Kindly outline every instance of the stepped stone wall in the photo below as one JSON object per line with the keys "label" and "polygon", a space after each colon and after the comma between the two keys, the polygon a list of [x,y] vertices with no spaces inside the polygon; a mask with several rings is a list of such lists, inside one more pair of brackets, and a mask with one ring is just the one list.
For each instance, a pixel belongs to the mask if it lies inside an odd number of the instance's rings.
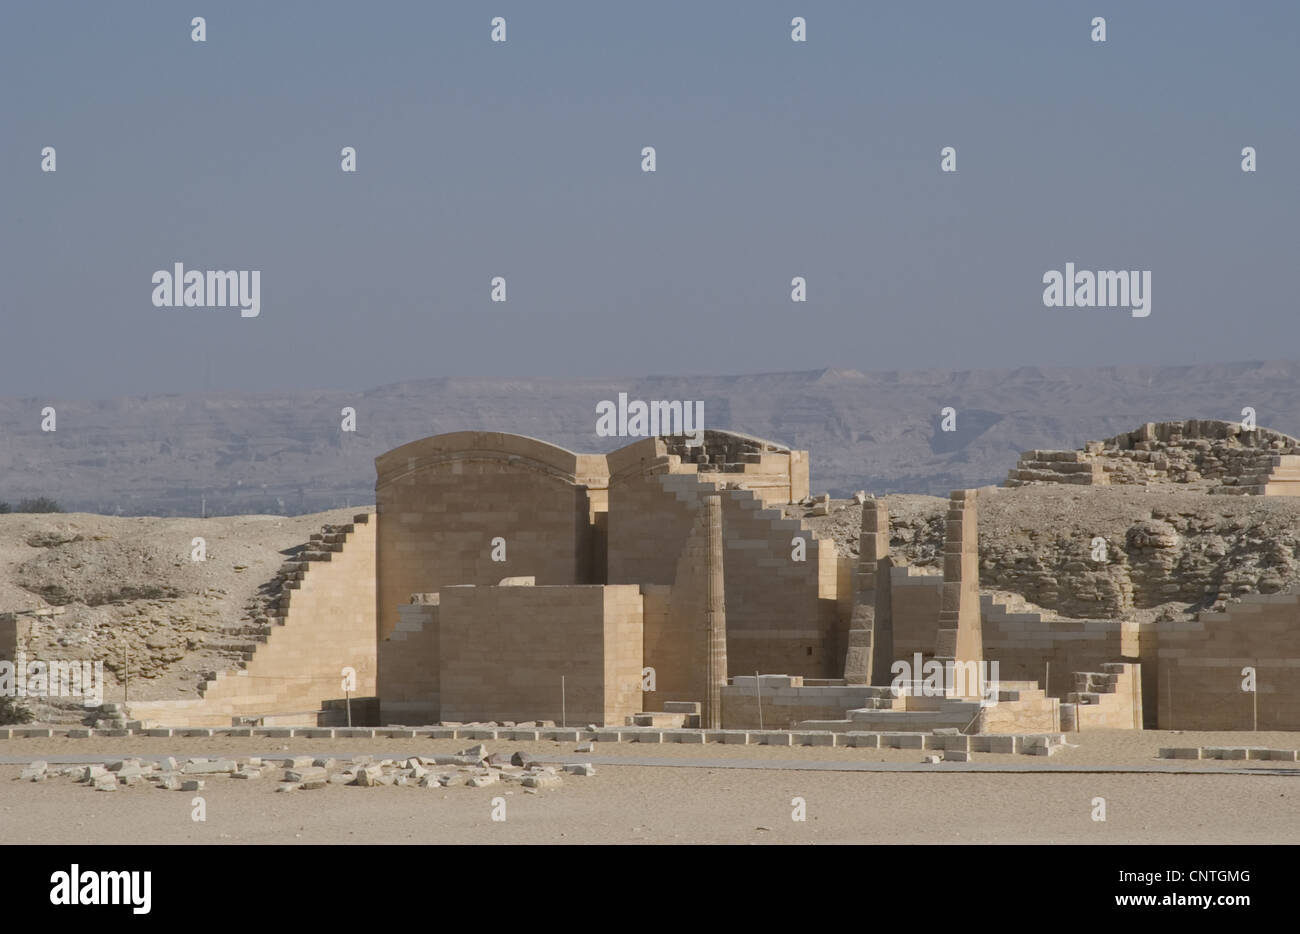
{"label": "stepped stone wall", "polygon": [[705,430],[701,445],[691,445],[686,437],[668,437],[659,439],[667,454],[677,456],[682,464],[692,465],[700,475],[722,474],[722,479],[735,488],[752,490],[765,506],[800,501],[809,495],[809,463],[807,451],[793,451],[787,447],[762,439],[734,432]]}
{"label": "stepped stone wall", "polygon": [[708,705],[702,702],[710,687],[704,680],[709,644],[706,626],[709,610],[711,562],[722,559],[721,548],[715,556],[710,549],[709,511],[705,502],[701,508],[678,559],[675,580],[671,588],[660,585],[641,585],[644,608],[644,665],[654,671],[653,691],[644,692],[643,702],[646,710],[664,710],[663,704],[670,702],[701,702],[706,716]]}
{"label": "stepped stone wall", "polygon": [[276,606],[269,611],[274,624],[241,670],[220,672],[201,686],[201,700],[139,702],[129,705],[136,719],[197,726],[229,726],[235,717],[298,716],[304,723],[315,724],[317,712],[330,700],[343,697],[343,668],[353,668],[356,679],[355,697],[376,695],[375,593],[376,529],[370,514],[358,514],[352,524],[327,528],[281,570],[284,586]]}
{"label": "stepped stone wall", "polygon": [[1062,730],[1110,729],[1143,729],[1143,716],[1141,665],[1135,664],[1109,663],[1101,666],[1101,671],[1079,671],[1073,673],[1074,687],[1062,705]]}
{"label": "stepped stone wall", "polygon": [[[985,658],[999,662],[1000,677],[1005,680],[1035,680],[1051,695],[1064,698],[1074,688],[1075,672],[1086,670],[1103,671],[1107,664],[1119,662],[1146,663],[1152,670],[1152,676],[1143,680],[1145,709],[1155,712],[1157,679],[1154,675],[1157,635],[1155,624],[1103,619],[1045,619],[1038,612],[1011,612],[987,594],[980,599],[983,624]],[[1148,725],[1154,727],[1154,716]]]}
{"label": "stepped stone wall", "polygon": [[791,729],[804,720],[831,721],[843,719],[847,710],[864,706],[873,695],[873,688],[860,685],[806,683],[803,677],[782,675],[760,675],[756,684],[754,675],[733,677],[731,684],[723,689],[724,721],[727,729]]}
{"label": "stepped stone wall", "polygon": [[[778,510],[765,508],[761,496],[749,489],[729,489],[708,479],[650,440],[610,454],[608,537],[609,583],[673,584],[677,579],[679,559],[706,495],[721,496],[728,662],[732,675],[777,669],[811,677],[834,677],[842,673],[846,604],[840,598],[841,565],[833,542],[817,538],[800,520],[784,519]],[[792,556],[795,537],[803,539],[806,559],[797,562]]]}

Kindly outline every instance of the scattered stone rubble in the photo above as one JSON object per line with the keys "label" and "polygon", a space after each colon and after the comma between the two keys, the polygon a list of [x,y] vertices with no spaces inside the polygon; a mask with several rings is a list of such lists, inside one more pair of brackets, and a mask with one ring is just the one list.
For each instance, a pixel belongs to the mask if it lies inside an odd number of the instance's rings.
{"label": "scattered stone rubble", "polygon": [[366,787],[403,786],[430,788],[520,785],[526,794],[561,787],[564,775],[594,776],[597,770],[590,762],[543,763],[520,751],[510,756],[491,752],[481,743],[455,754],[413,755],[398,759],[377,759],[368,755],[339,758],[302,756],[278,758],[189,758],[182,764],[171,758],[159,762],[131,757],[106,765],[94,764],[51,767],[47,761],[35,761],[22,770],[18,780],[36,782],[58,777],[71,778],[98,791],[115,791],[122,787],[151,786],[164,790],[203,791],[208,780],[220,778],[256,780],[278,774],[277,793],[320,789],[332,784]]}

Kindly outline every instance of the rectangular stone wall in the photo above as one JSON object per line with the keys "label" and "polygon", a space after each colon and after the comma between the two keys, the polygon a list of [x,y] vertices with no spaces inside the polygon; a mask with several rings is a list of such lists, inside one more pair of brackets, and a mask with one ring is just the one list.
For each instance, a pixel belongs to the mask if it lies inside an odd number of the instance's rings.
{"label": "rectangular stone wall", "polygon": [[400,606],[398,627],[378,646],[380,698],[381,723],[420,725],[440,722],[438,648],[439,594],[421,594],[418,601]]}
{"label": "rectangular stone wall", "polygon": [[[1253,704],[1257,703],[1259,730],[1300,730],[1300,610],[1295,593],[1268,595],[1249,595],[1222,613],[1202,612],[1196,622],[1171,621],[1158,623],[1159,687],[1157,693],[1160,729],[1201,730],[1250,730],[1254,724]],[[1242,690],[1245,667],[1255,668],[1257,696]]]}
{"label": "rectangular stone wall", "polygon": [[992,734],[1007,734],[1053,732],[1061,730],[1060,700],[1037,691],[1027,691],[1014,701],[1003,702],[982,708],[972,732]]}
{"label": "rectangular stone wall", "polygon": [[688,620],[682,614],[671,614],[671,599],[674,588],[668,585],[647,584],[642,586],[644,630],[644,666],[654,669],[654,691],[644,695],[644,710],[663,710],[663,703],[670,701],[702,701],[692,679],[691,639],[698,634],[691,631]]}
{"label": "rectangular stone wall", "polygon": [[889,581],[891,588],[891,610],[894,658],[888,661],[905,660],[911,665],[913,654],[918,652],[928,659],[934,655],[942,593],[943,577],[936,574],[923,574],[905,566],[889,568]]}
{"label": "rectangular stone wall", "polygon": [[[640,587],[623,586],[451,587],[440,592],[439,629],[439,688],[443,721],[548,720],[576,725],[622,725],[627,717],[641,710],[640,695],[643,631]],[[561,706],[561,675],[565,680],[566,711]]]}

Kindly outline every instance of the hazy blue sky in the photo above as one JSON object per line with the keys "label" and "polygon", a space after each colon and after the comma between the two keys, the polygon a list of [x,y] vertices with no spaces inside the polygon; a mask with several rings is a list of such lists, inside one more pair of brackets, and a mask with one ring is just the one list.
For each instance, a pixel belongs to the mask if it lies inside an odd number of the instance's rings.
{"label": "hazy blue sky", "polygon": [[[987,2],[915,3],[746,2],[196,3],[5,3],[0,9],[0,395],[75,397],[213,389],[361,388],[408,378],[732,373],[842,366],[865,370],[1199,361],[1294,357],[1300,333],[1296,302],[1300,57],[1300,3]],[[1083,268],[1152,270],[1152,315],[1134,320],[1125,309],[1045,309],[1041,276],[1070,260]],[[260,269],[262,315],[242,320],[237,310],[153,308],[151,274],[180,261],[195,269]],[[809,302],[790,303],[792,276],[808,277]],[[489,42],[491,16],[508,18],[508,42]],[[340,172],[340,148],[358,148],[358,174]],[[489,280],[507,277],[509,302],[489,302]],[[939,172],[941,147],[958,149],[958,173]],[[809,42],[790,42],[792,16],[808,18]],[[207,43],[190,41],[190,16],[207,17]],[[657,147],[658,173],[640,172],[640,149]],[[1259,172],[1239,171],[1244,145],[1258,148]],[[1108,42],[1090,42],[1090,19],[1107,17]],[[39,171],[43,146],[57,147],[57,173]]]}

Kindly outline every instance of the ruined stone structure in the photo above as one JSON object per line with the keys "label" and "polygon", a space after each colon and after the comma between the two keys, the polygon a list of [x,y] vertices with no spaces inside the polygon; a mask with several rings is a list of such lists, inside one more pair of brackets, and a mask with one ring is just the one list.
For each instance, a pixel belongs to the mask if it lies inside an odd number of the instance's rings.
{"label": "ruined stone structure", "polygon": [[[617,602],[624,610],[635,603],[635,646],[617,642],[627,664],[619,668],[619,685],[647,703],[699,702],[706,723],[722,716],[718,694],[730,663],[827,675],[839,666],[841,566],[833,546],[766,506],[808,496],[807,454],[741,435],[708,431],[699,447],[687,447],[682,439],[645,438],[607,456],[577,454],[522,436],[464,432],[417,441],[378,458],[378,691],[385,720],[411,722],[479,718],[490,704],[504,719],[521,704],[501,702],[497,676],[466,674],[462,661],[491,645],[478,621],[488,615],[507,658],[545,670],[545,695],[559,703],[562,676],[566,690],[595,691],[590,674],[566,671],[566,664],[539,665],[537,632],[552,633],[557,646],[592,637],[567,592],[589,590],[610,624],[611,605],[593,594],[635,594]],[[505,578],[531,578],[550,598],[511,597],[520,607],[509,618],[490,595]],[[633,711],[614,701],[583,707],[589,722],[620,722]],[[807,557],[792,561],[792,538],[802,536]],[[465,639],[479,640],[467,657]]]}
{"label": "ruined stone structure", "polygon": [[[1250,596],[1194,618],[1148,622],[1016,612],[980,590],[978,514],[984,491],[956,490],[948,502],[941,574],[893,563],[889,514],[881,502],[865,497],[856,561],[774,507],[808,497],[808,455],[759,439],[713,431],[695,448],[680,439],[644,438],[607,455],[574,453],[534,439],[490,432],[459,432],[416,441],[377,458],[376,513],[324,531],[282,567],[271,632],[240,670],[213,675],[198,700],[132,704],[134,716],[173,725],[218,726],[246,717],[279,724],[339,723],[341,697],[356,697],[360,714],[383,724],[543,720],[569,726],[590,724],[899,732],[943,730],[996,734],[1108,728],[1297,729],[1300,720],[1300,596],[1292,592]],[[1189,453],[1199,481],[1245,477],[1245,459],[1219,450],[1276,451],[1281,440],[1262,434],[1250,446],[1216,422],[1156,426],[1104,443],[1098,476],[1121,483],[1104,459],[1143,464],[1157,443]],[[1243,668],[1252,668],[1257,694],[1242,692]],[[19,621],[9,620],[0,638],[16,643]]]}
{"label": "ruined stone structure", "polygon": [[1005,486],[1012,487],[1036,483],[1060,483],[1084,485],[1142,485],[1160,483],[1193,484],[1213,493],[1244,495],[1300,495],[1300,440],[1269,429],[1243,430],[1240,423],[1215,420],[1190,420],[1150,424],[1103,441],[1090,441],[1079,451],[1038,450],[1023,452],[1016,467],[1009,472]]}

